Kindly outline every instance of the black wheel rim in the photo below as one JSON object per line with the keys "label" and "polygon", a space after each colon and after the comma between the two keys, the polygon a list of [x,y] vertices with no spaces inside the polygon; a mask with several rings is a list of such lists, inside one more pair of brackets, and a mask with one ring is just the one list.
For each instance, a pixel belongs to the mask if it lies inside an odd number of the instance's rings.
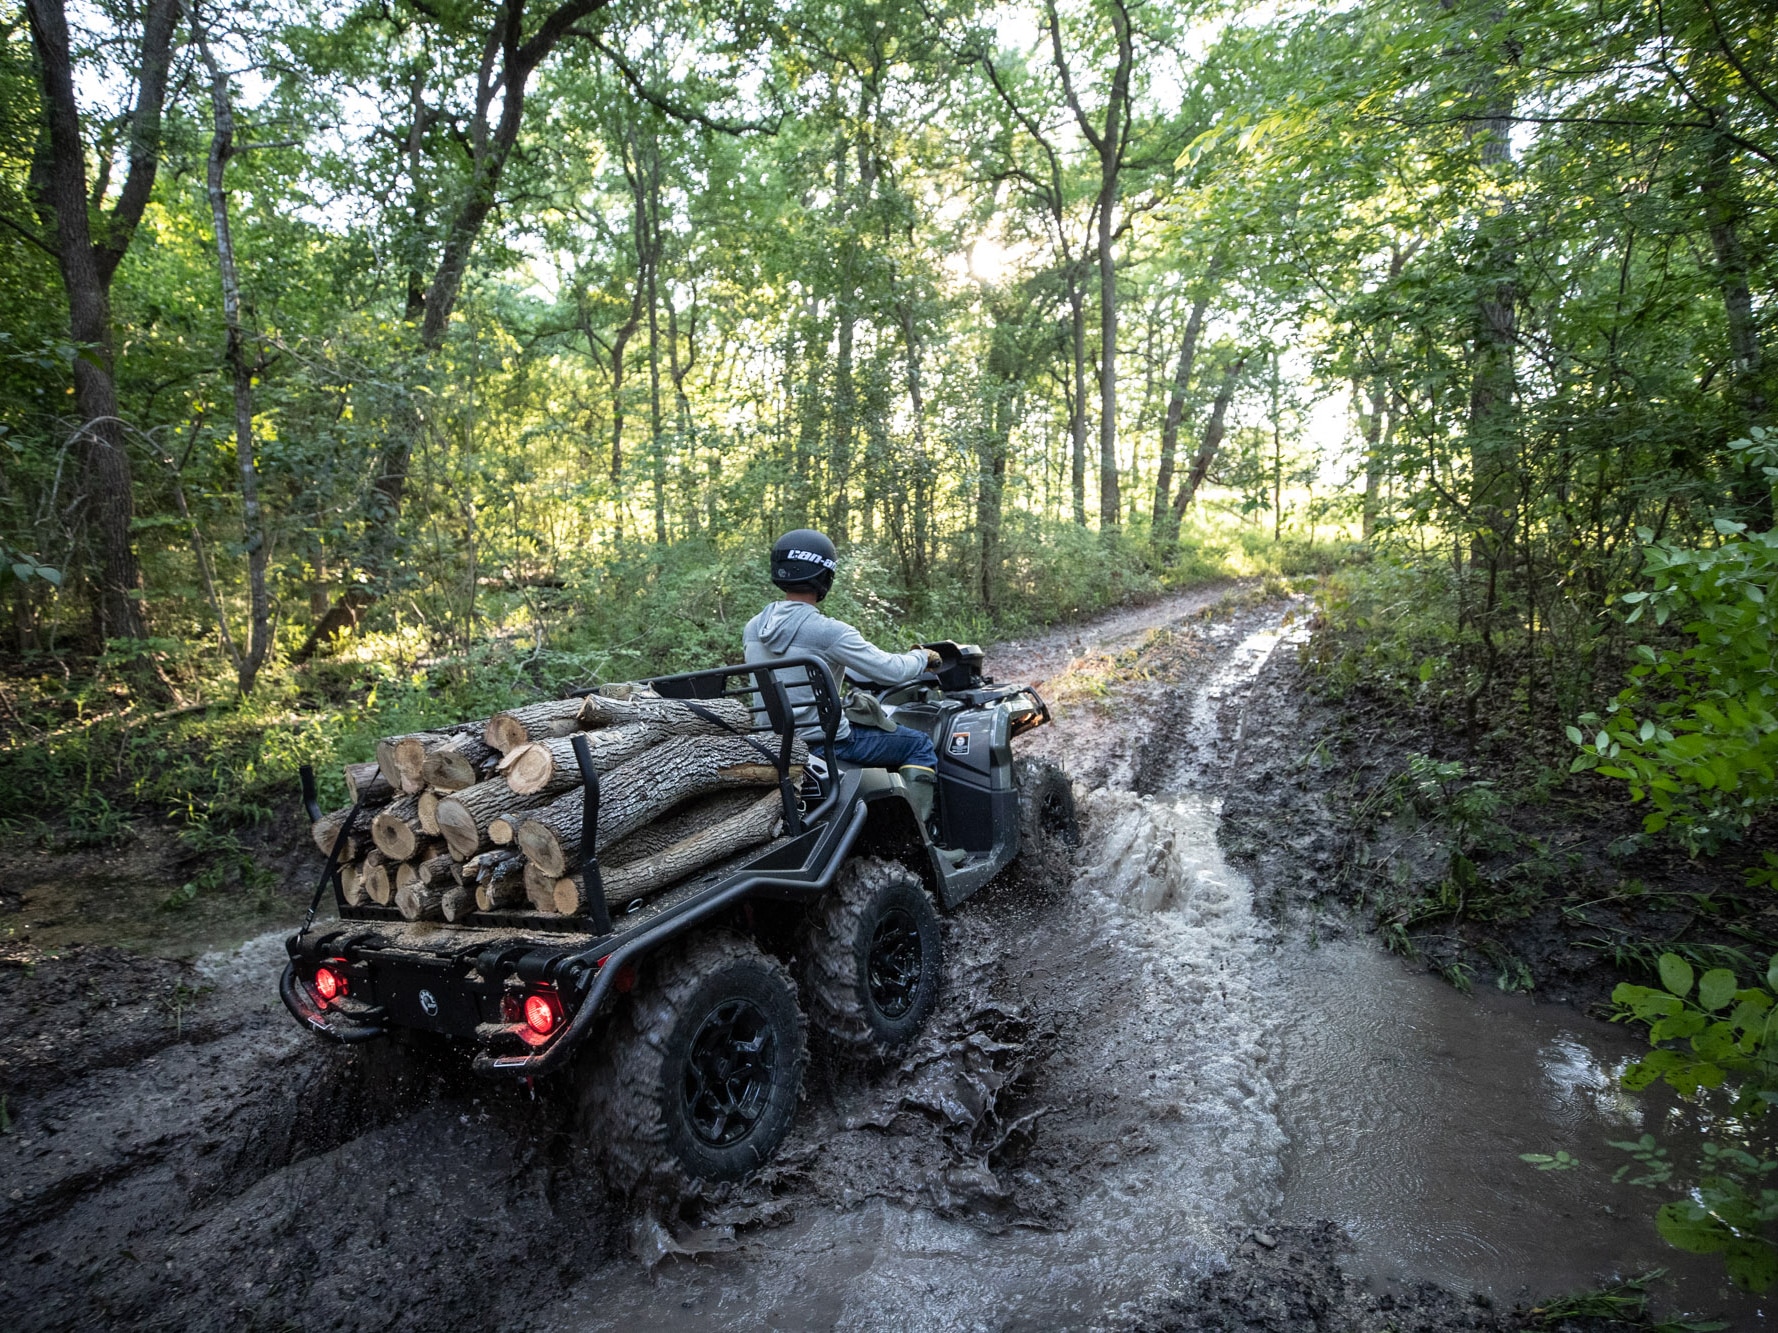
{"label": "black wheel rim", "polygon": [[714,1147],[727,1147],[750,1135],[768,1108],[777,1055],[776,1036],[767,1017],[759,1007],[746,999],[731,999],[716,1006],[705,1018],[693,1040],[684,1075],[683,1098],[687,1121],[698,1138]]}
{"label": "black wheel rim", "polygon": [[919,926],[911,912],[901,907],[892,907],[880,920],[873,934],[867,962],[867,983],[873,1005],[887,1018],[897,1019],[907,1014],[914,1006],[921,974],[922,952]]}

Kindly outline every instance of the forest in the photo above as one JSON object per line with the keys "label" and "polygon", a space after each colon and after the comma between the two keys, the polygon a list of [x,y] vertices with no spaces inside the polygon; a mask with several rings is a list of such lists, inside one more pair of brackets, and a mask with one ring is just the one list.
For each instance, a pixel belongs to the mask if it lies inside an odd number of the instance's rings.
{"label": "forest", "polygon": [[[1388,946],[1455,981],[1531,991],[1541,938],[1577,939],[1598,922],[1574,903],[1639,899],[1606,938],[1602,1004],[1660,1049],[1625,1077],[1687,1096],[1739,1088],[1733,1124],[1778,1098],[1778,958],[1778,523],[1778,19],[1767,0],[800,0],[712,5],[700,0],[0,0],[0,585],[0,824],[13,848],[113,849],[156,827],[184,849],[164,913],[228,893],[269,904],[264,829],[292,809],[295,765],[314,762],[338,805],[341,762],[369,760],[374,740],[581,687],[736,660],[743,622],[772,597],[764,553],[783,531],[817,526],[841,549],[831,610],[890,647],[937,637],[996,642],[1210,587],[1299,606],[1301,696],[1348,719],[1300,749],[1347,756],[1325,785],[1354,846],[1409,816],[1440,829],[1435,871],[1378,889],[1342,882]],[[1700,1187],[1663,1205],[1660,1233],[1758,1289],[1778,1280],[1778,1194],[1760,1185],[1776,1154],[1736,1137]],[[1597,846],[1558,865],[1568,828]]]}

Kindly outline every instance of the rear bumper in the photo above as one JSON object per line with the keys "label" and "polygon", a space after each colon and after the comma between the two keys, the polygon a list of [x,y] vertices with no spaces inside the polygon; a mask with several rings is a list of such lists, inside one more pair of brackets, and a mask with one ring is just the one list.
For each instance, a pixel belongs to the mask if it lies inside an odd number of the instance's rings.
{"label": "rear bumper", "polygon": [[285,965],[279,983],[280,998],[292,1015],[314,1031],[343,1043],[363,1042],[383,1034],[385,1028],[379,1023],[358,1021],[342,1013],[328,1013],[317,1003],[305,984],[298,980],[296,965],[293,960]]}

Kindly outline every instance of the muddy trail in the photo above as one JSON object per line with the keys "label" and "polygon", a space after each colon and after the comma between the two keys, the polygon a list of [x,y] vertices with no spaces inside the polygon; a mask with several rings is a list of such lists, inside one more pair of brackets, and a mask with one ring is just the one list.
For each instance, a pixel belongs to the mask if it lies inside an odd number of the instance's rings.
{"label": "muddy trail", "polygon": [[988,667],[999,679],[1035,681],[1055,703],[1056,724],[1021,743],[1064,764],[1075,778],[1088,831],[1070,882],[993,885],[947,921],[948,990],[926,1035],[893,1065],[861,1072],[813,1065],[798,1123],[772,1167],[742,1186],[713,1189],[665,1213],[637,1213],[610,1200],[574,1125],[571,1081],[529,1089],[475,1080],[428,1048],[325,1047],[291,1022],[276,999],[279,931],[185,963],[90,946],[1,968],[0,1232],[8,1241],[0,1298],[9,1329],[442,1328],[468,1321],[531,1329],[1522,1329],[1539,1299],[1661,1265],[1673,1270],[1657,1300],[1765,1327],[1763,1311],[1659,1245],[1640,1199],[1613,1196],[1602,1171],[1538,1175],[1516,1155],[1635,1134],[1644,1113],[1614,1090],[1627,1038],[1564,1007],[1462,995],[1382,954],[1323,894],[1338,848],[1290,667],[1307,605],[1215,588],[996,647]]}

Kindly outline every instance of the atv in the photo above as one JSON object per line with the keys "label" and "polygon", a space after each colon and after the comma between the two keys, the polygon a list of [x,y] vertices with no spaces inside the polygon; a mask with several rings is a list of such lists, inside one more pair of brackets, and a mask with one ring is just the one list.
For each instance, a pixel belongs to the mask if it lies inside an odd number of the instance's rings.
{"label": "atv", "polygon": [[[661,697],[739,700],[750,710],[750,736],[778,769],[784,832],[772,842],[613,912],[599,887],[598,848],[585,838],[586,915],[574,917],[494,910],[455,924],[405,921],[390,907],[347,905],[330,855],[303,926],[289,940],[279,993],[290,1012],[319,1035],[344,1043],[436,1033],[484,1074],[528,1079],[577,1066],[587,1133],[622,1186],[674,1167],[691,1179],[736,1180],[765,1163],[790,1127],[799,1098],[812,1023],[820,1044],[839,1058],[877,1058],[906,1045],[925,1025],[944,978],[940,919],[1014,863],[1038,873],[1079,838],[1071,787],[1054,764],[1014,759],[1012,740],[1049,721],[1049,709],[1031,686],[994,684],[979,648],[939,641],[937,667],[894,689],[858,681],[897,723],[926,730],[939,753],[938,790],[930,827],[917,818],[898,773],[829,761],[843,706],[837,683],[825,663],[805,656],[662,677],[646,682]],[[597,828],[598,775],[585,765],[585,829]],[[339,920],[315,924],[316,909],[331,886]],[[319,818],[312,772],[303,773],[309,817]],[[799,731],[812,748],[807,765],[791,763]]]}

